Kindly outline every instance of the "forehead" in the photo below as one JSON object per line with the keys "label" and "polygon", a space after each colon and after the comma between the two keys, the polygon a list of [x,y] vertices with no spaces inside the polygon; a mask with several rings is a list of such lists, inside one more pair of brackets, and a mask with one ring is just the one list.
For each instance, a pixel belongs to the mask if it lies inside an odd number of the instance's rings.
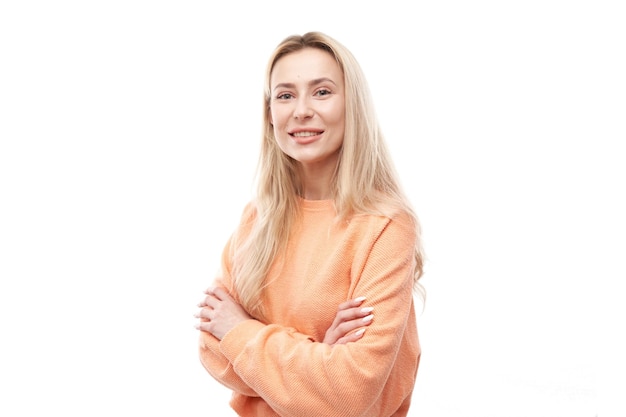
{"label": "forehead", "polygon": [[303,82],[321,78],[328,78],[332,80],[337,84],[343,84],[343,73],[338,63],[330,53],[317,48],[307,48],[290,53],[282,57],[275,63],[270,76],[270,85],[287,82],[292,83]]}

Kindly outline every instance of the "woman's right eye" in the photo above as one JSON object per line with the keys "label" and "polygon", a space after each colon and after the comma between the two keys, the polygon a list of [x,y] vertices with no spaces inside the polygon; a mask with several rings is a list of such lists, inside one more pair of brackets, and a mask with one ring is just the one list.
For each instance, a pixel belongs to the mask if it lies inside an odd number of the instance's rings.
{"label": "woman's right eye", "polygon": [[277,99],[285,100],[293,98],[293,95],[289,93],[282,93],[277,96]]}

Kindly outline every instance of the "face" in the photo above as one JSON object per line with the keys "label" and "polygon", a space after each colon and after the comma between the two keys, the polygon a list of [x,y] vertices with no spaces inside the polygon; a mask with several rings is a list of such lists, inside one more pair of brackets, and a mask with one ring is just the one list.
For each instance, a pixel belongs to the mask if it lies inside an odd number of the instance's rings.
{"label": "face", "polygon": [[281,57],[275,64],[270,77],[271,100],[270,105],[270,116],[277,142],[282,151],[302,164],[305,168],[318,169],[334,169],[344,137],[344,125],[345,107],[343,74],[338,64],[328,52],[314,48],[306,48]]}

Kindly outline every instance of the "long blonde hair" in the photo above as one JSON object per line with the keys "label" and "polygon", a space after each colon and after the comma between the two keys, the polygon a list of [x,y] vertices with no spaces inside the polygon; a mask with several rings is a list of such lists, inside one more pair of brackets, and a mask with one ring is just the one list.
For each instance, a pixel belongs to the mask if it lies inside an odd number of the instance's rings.
{"label": "long blonde hair", "polygon": [[285,246],[293,223],[298,215],[298,199],[302,190],[298,172],[297,162],[282,152],[276,141],[270,119],[270,76],[277,61],[286,55],[307,48],[317,48],[327,52],[336,60],[344,74],[345,96],[345,134],[332,185],[333,198],[339,219],[345,219],[354,214],[367,213],[390,215],[397,210],[403,210],[413,217],[418,237],[415,246],[415,270],[414,281],[416,290],[424,296],[423,288],[418,281],[423,273],[423,257],[418,220],[400,185],[376,117],[368,86],[360,66],[350,51],[334,39],[320,32],[310,32],[301,36],[295,35],[285,38],[270,57],[265,76],[263,135],[257,171],[257,191],[254,203],[255,217],[250,233],[234,243],[233,289],[243,307],[251,314],[260,319],[264,317],[261,299],[267,273],[276,257]]}

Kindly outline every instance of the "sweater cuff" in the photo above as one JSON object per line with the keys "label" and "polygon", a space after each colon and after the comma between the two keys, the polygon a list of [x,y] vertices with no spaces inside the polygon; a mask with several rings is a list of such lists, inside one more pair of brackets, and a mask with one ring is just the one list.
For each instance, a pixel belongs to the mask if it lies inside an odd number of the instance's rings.
{"label": "sweater cuff", "polygon": [[225,334],[220,343],[220,349],[230,363],[234,363],[237,357],[242,352],[249,341],[255,338],[259,331],[266,326],[262,323],[253,319],[249,319],[238,324]]}

